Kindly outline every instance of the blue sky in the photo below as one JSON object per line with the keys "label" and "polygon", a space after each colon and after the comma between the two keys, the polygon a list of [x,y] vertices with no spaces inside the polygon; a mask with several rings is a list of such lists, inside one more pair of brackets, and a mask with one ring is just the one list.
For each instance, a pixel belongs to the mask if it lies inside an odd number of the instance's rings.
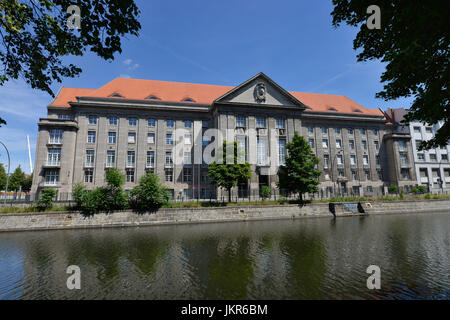
{"label": "blue sky", "polygon": [[[225,1],[209,0],[169,1],[161,0],[143,1],[137,0],[137,4],[141,10],[140,20],[142,25],[139,37],[128,36],[122,43],[123,52],[110,63],[90,53],[82,57],[69,57],[64,60],[78,65],[84,70],[80,77],[53,84],[52,88],[56,93],[61,86],[89,88],[98,88],[117,77],[228,85],[237,85],[261,71],[287,90],[345,95],[366,107],[380,108],[395,107],[409,107],[413,99],[409,98],[386,102],[375,98],[375,93],[381,90],[380,76],[385,66],[377,61],[357,64],[352,42],[358,30],[345,26],[335,29],[331,25],[332,1],[299,0],[274,2],[265,0],[253,1],[231,0]],[[11,171],[20,165],[25,172],[30,173],[25,135],[30,134],[32,160],[34,165],[34,158],[38,119],[46,116],[46,106],[53,100],[48,94],[28,88],[24,81],[17,80],[0,87],[0,116],[8,121],[8,125],[0,128],[0,141],[6,143],[11,153]],[[0,149],[0,162],[7,162],[6,152]]]}

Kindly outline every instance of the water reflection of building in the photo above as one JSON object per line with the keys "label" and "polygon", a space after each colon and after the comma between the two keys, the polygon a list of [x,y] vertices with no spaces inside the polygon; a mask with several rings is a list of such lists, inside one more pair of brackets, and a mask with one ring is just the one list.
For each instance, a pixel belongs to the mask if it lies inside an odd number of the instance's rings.
{"label": "water reflection of building", "polygon": [[[176,198],[200,198],[221,197],[220,191],[210,184],[207,175],[207,165],[202,162],[202,153],[210,141],[206,135],[207,129],[216,129],[222,134],[212,141],[220,146],[223,140],[237,141],[247,154],[247,160],[252,162],[253,178],[233,190],[234,195],[241,197],[256,196],[262,185],[269,185],[276,190],[278,164],[283,164],[286,156],[286,145],[297,131],[305,137],[320,160],[319,168],[322,172],[320,189],[322,196],[329,196],[338,191],[355,194],[373,195],[380,194],[390,184],[405,186],[415,184],[416,176],[412,159],[412,147],[406,136],[391,132],[383,111],[366,108],[345,96],[287,91],[264,74],[260,73],[236,87],[117,78],[98,89],[62,88],[53,102],[49,105],[47,118],[40,119],[36,153],[35,170],[32,192],[36,193],[46,186],[58,187],[61,196],[70,194],[74,183],[81,182],[90,187],[104,184],[104,171],[114,166],[126,174],[126,189],[133,187],[145,172],[155,172]],[[172,150],[174,145],[180,146],[179,150]],[[270,171],[270,165],[275,166],[275,172]]]}

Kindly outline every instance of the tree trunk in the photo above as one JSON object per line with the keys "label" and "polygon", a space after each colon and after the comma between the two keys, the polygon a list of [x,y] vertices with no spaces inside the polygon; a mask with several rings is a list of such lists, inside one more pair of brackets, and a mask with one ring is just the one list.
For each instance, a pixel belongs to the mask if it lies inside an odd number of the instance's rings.
{"label": "tree trunk", "polygon": [[228,202],[231,203],[231,188],[228,188]]}

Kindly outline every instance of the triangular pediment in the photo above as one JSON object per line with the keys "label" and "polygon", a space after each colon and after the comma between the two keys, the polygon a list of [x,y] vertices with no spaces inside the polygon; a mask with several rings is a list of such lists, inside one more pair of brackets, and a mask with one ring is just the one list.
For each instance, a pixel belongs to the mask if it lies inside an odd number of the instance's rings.
{"label": "triangular pediment", "polygon": [[257,106],[259,105],[274,106],[295,107],[300,109],[304,109],[307,107],[301,102],[263,73],[261,72],[243,83],[237,86],[214,101],[214,103],[219,104],[253,105]]}

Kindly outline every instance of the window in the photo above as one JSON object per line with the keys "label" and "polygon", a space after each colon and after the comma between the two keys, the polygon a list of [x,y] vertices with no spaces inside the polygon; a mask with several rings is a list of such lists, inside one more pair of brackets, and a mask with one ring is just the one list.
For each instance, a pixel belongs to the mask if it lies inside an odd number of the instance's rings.
{"label": "window", "polygon": [[190,168],[183,168],[183,181],[186,182],[191,182],[192,180],[192,169]]}
{"label": "window", "polygon": [[202,128],[208,128],[209,126],[209,122],[207,121],[202,120]]}
{"label": "window", "polygon": [[88,167],[94,167],[94,163],[95,151],[93,150],[86,150],[86,159],[85,166]]}
{"label": "window", "polygon": [[406,151],[406,142],[401,140],[402,141],[398,141],[399,152],[400,151]]}
{"label": "window", "polygon": [[312,126],[308,126],[308,134],[313,134],[313,127]]}
{"label": "window", "polygon": [[188,145],[192,144],[192,135],[190,134],[185,134],[184,137],[184,143]]}
{"label": "window", "polygon": [[429,155],[430,157],[430,161],[435,162],[437,161],[437,157],[436,154],[431,154]]}
{"label": "window", "polygon": [[336,160],[337,158],[337,164],[338,166],[342,166],[343,164],[343,156],[339,154],[338,153]]}
{"label": "window", "polygon": [[378,130],[376,129],[372,129],[373,136],[374,135],[378,135]]}
{"label": "window", "polygon": [[340,134],[341,133],[341,129],[339,128],[335,128],[335,134]]}
{"label": "window", "polygon": [[244,117],[237,117],[236,120],[236,127],[240,127],[245,128],[246,126],[246,118]]}
{"label": "window", "polygon": [[191,156],[191,152],[184,152],[184,164],[187,165],[191,165],[192,163]]}
{"label": "window", "polygon": [[128,135],[128,143],[135,143],[136,141],[136,133],[134,132],[129,132]]}
{"label": "window", "polygon": [[350,165],[352,166],[356,166],[356,155],[350,155]]}
{"label": "window", "polygon": [[267,165],[267,141],[264,139],[258,139],[257,142],[257,164],[260,165]]}
{"label": "window", "polygon": [[155,155],[154,151],[149,151],[147,152],[146,163],[146,167],[149,168],[154,168],[155,160]]}
{"label": "window", "polygon": [[381,166],[380,157],[379,155],[376,155],[376,166],[379,167]]}
{"label": "window", "polygon": [[349,148],[352,150],[356,149],[355,148],[354,140],[349,140]]}
{"label": "window", "polygon": [[86,169],[84,172],[84,182],[87,183],[92,183],[93,181],[93,169]]}
{"label": "window", "polygon": [[363,135],[367,134],[366,133],[366,130],[363,128],[360,129],[360,134]]}
{"label": "window", "polygon": [[344,177],[344,171],[342,170],[338,170],[338,176],[340,177]]}
{"label": "window", "polygon": [[410,180],[410,170],[408,169],[401,169],[401,175],[402,179],[406,180]]}
{"label": "window", "polygon": [[353,135],[354,131],[352,128],[348,128],[347,130],[349,135]]}
{"label": "window", "polygon": [[167,127],[173,128],[174,126],[174,122],[176,121],[172,120],[166,120],[166,127]]}
{"label": "window", "polygon": [[89,124],[92,125],[96,125],[97,123],[97,116],[91,115],[89,117]]}
{"label": "window", "polygon": [[419,161],[425,161],[425,157],[424,153],[417,153],[418,162]]}
{"label": "window", "polygon": [[448,162],[448,155],[446,154],[441,154],[441,161],[444,162]]}
{"label": "window", "polygon": [[152,95],[149,96],[145,99],[154,100],[160,100],[160,98],[156,96]]}
{"label": "window", "polygon": [[365,178],[366,180],[370,180],[371,179],[370,175],[370,171],[366,170],[365,171]]}
{"label": "window", "polygon": [[276,119],[276,128],[280,129],[284,129],[285,127],[285,120],[283,119]]}
{"label": "window", "polygon": [[51,144],[62,144],[63,132],[63,130],[59,129],[52,129],[51,131],[50,129],[50,133],[49,142]]}
{"label": "window", "polygon": [[155,143],[155,133],[151,132],[153,133],[148,133],[147,140],[148,143],[153,144]]}
{"label": "window", "polygon": [[59,181],[59,170],[46,170],[45,177],[45,185],[49,185],[54,186],[58,185]]}
{"label": "window", "polygon": [[131,182],[132,184],[135,180],[135,173],[133,169],[127,169],[126,172],[126,182]]}
{"label": "window", "polygon": [[420,168],[419,171],[420,177],[428,177],[428,172],[426,168]]}
{"label": "window", "polygon": [[374,144],[375,150],[377,150],[378,152],[379,148],[379,141],[376,141],[375,139]]}
{"label": "window", "polygon": [[422,142],[422,140],[415,140],[416,148],[419,148]]}
{"label": "window", "polygon": [[434,168],[432,170],[432,177],[435,178],[440,177],[439,170],[440,169]]}
{"label": "window", "polygon": [[450,169],[446,168],[444,168],[444,177],[446,178],[450,177]]}
{"label": "window", "polygon": [[341,148],[342,147],[341,140],[342,139],[336,139],[336,148]]}
{"label": "window", "polygon": [[109,124],[114,126],[118,124],[118,118],[116,117],[110,117],[109,120]]}
{"label": "window", "polygon": [[286,140],[284,139],[279,139],[279,165],[285,165],[286,159]]}
{"label": "window", "polygon": [[166,152],[165,162],[165,166],[170,168],[173,167],[173,159],[172,152]]}
{"label": "window", "polygon": [[414,133],[421,133],[420,127],[416,126],[414,128]]}
{"label": "window", "polygon": [[425,129],[426,133],[432,133],[432,128],[430,127],[426,127]]}
{"label": "window", "polygon": [[367,141],[365,140],[363,140],[361,141],[362,147],[365,151],[367,148]]}
{"label": "window", "polygon": [[173,180],[173,169],[165,169],[165,181],[168,182],[172,182]]}
{"label": "window", "polygon": [[113,151],[109,150],[108,152],[107,150],[107,158],[106,167],[109,168],[115,167],[115,151]]}
{"label": "window", "polygon": [[246,161],[247,157],[246,141],[246,137],[242,136],[237,136],[236,139],[237,144],[238,148],[238,162],[241,163]]}
{"label": "window", "polygon": [[322,142],[322,146],[324,149],[328,148],[328,140],[327,139],[323,139]]}
{"label": "window", "polygon": [[310,138],[309,137],[308,141],[311,148],[314,148],[314,139]]}
{"label": "window", "polygon": [[383,180],[383,178],[382,171],[380,170],[377,171],[378,177],[379,180]]}
{"label": "window", "polygon": [[137,124],[137,119],[135,118],[129,118],[129,126],[136,126]]}
{"label": "window", "polygon": [[326,127],[322,127],[321,130],[322,130],[322,134],[327,134],[327,128]]}
{"label": "window", "polygon": [[87,142],[90,143],[95,143],[96,139],[96,132],[94,131],[88,131],[88,137]]}
{"label": "window", "polygon": [[324,168],[328,168],[329,166],[329,156],[330,155],[326,154],[324,156],[324,162],[323,160],[324,164]]}
{"label": "window", "polygon": [[135,151],[128,151],[127,154],[127,165],[126,163],[127,168],[134,168],[135,166]]}
{"label": "window", "polygon": [[59,148],[51,148],[49,149],[48,150],[47,165],[52,166],[58,166],[60,165],[61,155],[61,149]]}
{"label": "window", "polygon": [[116,142],[116,132],[109,132],[108,135],[108,143],[111,144],[115,144]]}
{"label": "window", "polygon": [[59,114],[58,117],[58,119],[72,119],[72,116],[67,114]]}
{"label": "window", "polygon": [[155,127],[156,125],[156,123],[155,119],[151,118],[149,119],[148,120],[148,127]]}
{"label": "window", "polygon": [[366,189],[367,192],[372,193],[373,191],[373,187],[371,186],[367,186]]}
{"label": "window", "polygon": [[187,128],[191,128],[192,126],[192,121],[188,120],[184,121],[184,127]]}
{"label": "window", "polygon": [[363,155],[363,164],[364,166],[368,166],[369,164],[369,160],[368,155]]}
{"label": "window", "polygon": [[408,157],[406,153],[402,153],[398,154],[400,155],[400,163],[401,167],[408,167],[409,165]]}
{"label": "window", "polygon": [[169,145],[173,145],[174,143],[173,138],[173,134],[171,133],[167,134],[166,135],[166,144]]}
{"label": "window", "polygon": [[353,170],[351,172],[352,176],[352,180],[357,180],[357,171]]}
{"label": "window", "polygon": [[257,122],[256,125],[257,128],[266,128],[266,119],[264,118],[257,118],[256,121]]}

